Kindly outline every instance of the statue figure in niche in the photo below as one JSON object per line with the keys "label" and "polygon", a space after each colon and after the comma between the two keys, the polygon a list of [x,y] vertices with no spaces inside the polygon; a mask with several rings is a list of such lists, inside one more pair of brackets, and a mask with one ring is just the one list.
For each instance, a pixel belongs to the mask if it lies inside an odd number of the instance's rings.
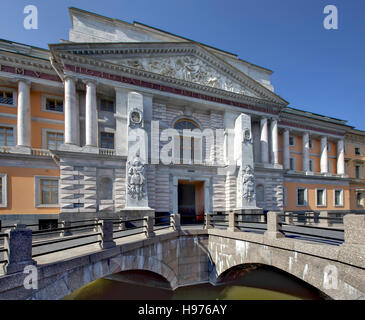
{"label": "statue figure in niche", "polygon": [[247,165],[245,168],[243,175],[243,199],[248,200],[246,201],[251,202],[255,197],[255,178],[253,172],[253,170],[250,165]]}
{"label": "statue figure in niche", "polygon": [[144,165],[138,156],[132,161],[128,161],[128,192],[133,199],[137,199],[140,200],[144,198],[145,193],[144,189],[145,175],[145,163]]}

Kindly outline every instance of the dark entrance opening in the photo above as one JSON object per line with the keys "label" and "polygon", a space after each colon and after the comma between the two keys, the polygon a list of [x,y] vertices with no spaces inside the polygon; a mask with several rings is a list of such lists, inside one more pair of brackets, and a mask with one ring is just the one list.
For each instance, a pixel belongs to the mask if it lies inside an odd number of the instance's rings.
{"label": "dark entrance opening", "polygon": [[203,223],[204,219],[204,181],[196,181],[192,182],[190,181],[180,180],[178,186],[178,212],[181,217],[181,224],[188,224]]}

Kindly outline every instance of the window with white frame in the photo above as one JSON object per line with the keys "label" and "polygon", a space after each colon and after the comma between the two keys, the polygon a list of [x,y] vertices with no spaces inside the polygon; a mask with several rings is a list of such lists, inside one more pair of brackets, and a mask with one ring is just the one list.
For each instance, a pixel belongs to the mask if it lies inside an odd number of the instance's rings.
{"label": "window with white frame", "polygon": [[15,142],[14,132],[14,128],[13,127],[0,125],[0,146],[14,146]]}
{"label": "window with white frame", "polygon": [[310,138],[309,141],[309,148],[312,149],[313,149],[313,139]]}
{"label": "window with white frame", "polygon": [[307,204],[307,189],[305,188],[297,188],[297,192],[296,196],[297,206],[306,206]]}
{"label": "window with white frame", "polygon": [[316,205],[319,206],[326,206],[326,189],[321,188],[317,188],[319,189],[316,189]]}
{"label": "window with white frame", "polygon": [[342,206],[344,205],[343,200],[343,189],[335,189],[334,192],[334,205],[337,206]]}
{"label": "window with white frame", "polygon": [[46,149],[54,150],[58,150],[60,145],[63,144],[64,140],[64,136],[63,132],[55,132],[47,131],[46,134]]}
{"label": "window with white frame", "polygon": [[0,104],[5,105],[13,106],[14,104],[14,94],[12,90],[8,89],[1,89],[0,87]]}
{"label": "window with white frame", "polygon": [[328,141],[327,146],[327,150],[329,153],[331,148],[330,147],[330,143]]}
{"label": "window with white frame", "polygon": [[283,187],[283,207],[286,207],[287,203],[287,191],[286,187]]}
{"label": "window with white frame", "polygon": [[5,174],[0,174],[0,207],[7,207],[7,175]]}
{"label": "window with white frame", "polygon": [[36,207],[58,207],[59,201],[58,189],[59,181],[59,177],[45,176],[35,176],[35,203]]}
{"label": "window with white frame", "polygon": [[290,158],[290,170],[296,170],[296,159],[297,158],[294,157]]}
{"label": "window with white frame", "polygon": [[331,163],[329,159],[328,162],[328,173],[331,173]]}
{"label": "window with white frame", "polygon": [[295,136],[291,136],[293,135],[289,136],[289,145],[291,146],[295,146]]}
{"label": "window with white frame", "polygon": [[43,95],[42,98],[42,110],[47,112],[62,113],[64,112],[64,101],[62,97],[56,96],[47,95]]}

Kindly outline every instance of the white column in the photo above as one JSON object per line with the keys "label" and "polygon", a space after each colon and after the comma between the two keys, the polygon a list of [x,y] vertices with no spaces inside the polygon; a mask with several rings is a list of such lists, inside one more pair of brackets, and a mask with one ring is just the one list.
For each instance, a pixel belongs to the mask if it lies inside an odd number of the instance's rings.
{"label": "white column", "polygon": [[98,145],[98,127],[97,114],[96,91],[96,85],[92,82],[86,82],[86,99],[85,122],[86,146],[97,147]]}
{"label": "white column", "polygon": [[115,144],[116,153],[119,155],[128,156],[128,134],[127,136],[128,128],[128,120],[127,122],[128,116],[128,90],[121,88],[115,88],[116,94],[116,113],[115,117],[116,121]]}
{"label": "white column", "polygon": [[23,80],[18,80],[18,101],[17,124],[17,146],[31,147],[31,117],[30,94],[30,83]]}
{"label": "white column", "polygon": [[264,163],[268,163],[269,158],[268,155],[268,131],[267,118],[262,118],[260,122],[261,133],[260,137],[261,153],[261,162]]}
{"label": "white column", "polygon": [[290,169],[290,149],[289,134],[289,130],[287,129],[284,130],[283,138],[284,142],[283,140],[283,163],[284,169]]}
{"label": "white column", "polygon": [[76,107],[77,109],[76,102],[76,91],[75,82],[73,78],[67,77],[64,82],[64,94],[65,96],[64,101],[65,121],[65,125],[64,144],[76,144],[77,137],[76,126]]}
{"label": "white column", "polygon": [[305,172],[309,171],[309,135],[308,133],[304,133],[302,137],[302,150],[303,154],[302,171],[306,171]]}
{"label": "white column", "polygon": [[344,173],[345,175],[345,171],[344,152],[344,140],[340,139],[342,140],[338,140],[337,145],[337,174],[343,175]]}
{"label": "white column", "polygon": [[320,167],[321,173],[328,173],[328,161],[327,142],[327,137],[323,136],[321,139],[321,148],[320,163]]}
{"label": "white column", "polygon": [[273,164],[277,164],[279,163],[278,154],[278,133],[277,120],[272,118],[270,126],[271,128],[271,161]]}

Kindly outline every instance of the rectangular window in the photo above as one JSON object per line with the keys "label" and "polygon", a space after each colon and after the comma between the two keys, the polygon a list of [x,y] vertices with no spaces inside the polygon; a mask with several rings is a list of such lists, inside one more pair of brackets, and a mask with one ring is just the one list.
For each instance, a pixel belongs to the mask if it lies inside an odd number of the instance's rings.
{"label": "rectangular window", "polygon": [[46,148],[52,150],[58,150],[59,146],[64,143],[64,135],[63,133],[55,132],[47,132],[47,135]]}
{"label": "rectangular window", "polygon": [[13,128],[9,127],[1,126],[0,129],[0,145],[3,146],[13,146],[14,144],[14,132]]}
{"label": "rectangular window", "polygon": [[296,170],[296,159],[294,158],[290,158],[290,170]]}
{"label": "rectangular window", "polygon": [[330,143],[327,143],[327,151],[330,152]]}
{"label": "rectangular window", "polygon": [[112,112],[114,113],[114,101],[105,99],[101,99],[100,102],[100,109],[101,111]]}
{"label": "rectangular window", "polygon": [[356,198],[357,206],[359,207],[363,207],[364,205],[364,197],[363,192],[357,192],[356,194]]}
{"label": "rectangular window", "polygon": [[40,179],[40,204],[58,204],[58,180],[48,179]]}
{"label": "rectangular window", "polygon": [[100,142],[101,148],[110,149],[114,149],[114,133],[102,132],[101,133],[101,144]]}
{"label": "rectangular window", "polygon": [[360,165],[356,165],[355,168],[355,178],[360,179],[361,179],[361,167]]}
{"label": "rectangular window", "polygon": [[311,158],[309,161],[309,170],[310,172],[314,172],[313,160]]}
{"label": "rectangular window", "polygon": [[343,189],[335,189],[334,192],[334,205],[337,206],[343,206]]}
{"label": "rectangular window", "polygon": [[14,104],[13,92],[11,91],[0,90],[0,104],[10,105],[13,106]]}
{"label": "rectangular window", "polygon": [[297,188],[297,206],[306,206],[307,204],[307,189],[305,188]]}
{"label": "rectangular window", "polygon": [[295,136],[290,136],[289,139],[289,145],[291,146],[295,146]]}
{"label": "rectangular window", "polygon": [[328,173],[331,173],[331,164],[329,160],[328,161]]}
{"label": "rectangular window", "polygon": [[326,189],[316,189],[316,196],[317,206],[326,206]]}
{"label": "rectangular window", "polygon": [[357,147],[355,147],[355,155],[361,155],[361,148]]}
{"label": "rectangular window", "polygon": [[59,112],[63,112],[63,101],[62,99],[50,98],[46,98],[46,110],[51,111]]}
{"label": "rectangular window", "polygon": [[0,174],[0,207],[5,208],[3,207],[7,207],[7,175],[5,174]]}
{"label": "rectangular window", "polygon": [[313,149],[313,139],[309,139],[309,148],[312,149]]}

